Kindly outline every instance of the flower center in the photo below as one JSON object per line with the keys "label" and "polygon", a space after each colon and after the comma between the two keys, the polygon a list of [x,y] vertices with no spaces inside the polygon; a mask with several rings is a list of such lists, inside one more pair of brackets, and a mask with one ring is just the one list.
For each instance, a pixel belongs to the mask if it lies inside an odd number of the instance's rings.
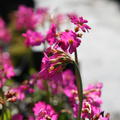
{"label": "flower center", "polygon": [[69,39],[69,43],[72,44],[73,42],[72,38],[70,41]]}

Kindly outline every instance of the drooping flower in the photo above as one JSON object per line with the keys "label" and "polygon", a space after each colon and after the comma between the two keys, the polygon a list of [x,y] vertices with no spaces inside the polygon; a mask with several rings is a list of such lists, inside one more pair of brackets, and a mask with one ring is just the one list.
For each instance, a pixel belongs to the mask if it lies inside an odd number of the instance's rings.
{"label": "drooping flower", "polygon": [[60,40],[58,42],[58,46],[64,50],[65,51],[69,51],[70,55],[71,54],[76,51],[76,48],[80,45],[81,41],[80,38],[78,38],[77,34],[71,30],[69,31],[68,31],[60,33]]}
{"label": "drooping flower", "polygon": [[57,120],[58,118],[58,116],[54,109],[48,104],[44,103],[46,102],[39,101],[39,102],[35,104],[34,109],[33,107],[34,114],[36,118],[35,120],[49,120],[47,119],[52,120]]}
{"label": "drooping flower", "polygon": [[50,47],[50,48],[47,49],[44,54],[44,58],[42,60],[42,67],[40,72],[39,73],[40,77],[44,79],[44,80],[48,80],[48,83],[50,87],[51,87],[53,91],[57,92],[57,88],[58,89],[60,88],[58,87],[61,83],[62,79],[62,72],[65,67],[68,63],[73,62],[71,58],[63,51],[55,49],[54,49]]}
{"label": "drooping flower", "polygon": [[22,34],[23,37],[25,37],[25,44],[27,47],[30,46],[34,46],[39,45],[44,42],[44,37],[41,33],[32,31],[33,30],[27,30],[27,32]]}
{"label": "drooping flower", "polygon": [[[102,111],[101,108],[102,101],[100,97],[101,97],[101,91],[102,85],[103,84],[99,83],[95,85],[89,85],[88,88],[87,87],[84,91],[84,96],[82,108],[82,113],[81,115],[83,119],[92,119],[96,117],[96,115],[98,115],[97,117],[99,118]],[[77,88],[70,88],[65,91],[64,92],[68,97],[71,105],[73,109],[74,115],[75,119],[76,118],[78,114],[78,110],[79,104],[78,95]]]}
{"label": "drooping flower", "polygon": [[85,23],[87,23],[89,22],[82,17],[78,17],[75,15],[68,15],[72,23],[73,23],[84,32],[89,31],[91,28]]}
{"label": "drooping flower", "polygon": [[42,60],[42,68],[40,72],[40,76],[44,78],[45,79],[49,79],[47,78],[51,79],[50,78],[55,76],[55,74],[58,74],[64,69],[65,65],[73,61],[72,60],[64,51],[63,51],[51,48],[50,46],[49,49],[48,47],[44,53],[44,58]]}

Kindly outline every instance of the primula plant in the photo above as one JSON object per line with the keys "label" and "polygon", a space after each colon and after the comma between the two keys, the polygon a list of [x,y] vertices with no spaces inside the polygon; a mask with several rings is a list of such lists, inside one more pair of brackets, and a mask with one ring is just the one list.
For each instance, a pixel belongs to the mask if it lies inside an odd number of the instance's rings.
{"label": "primula plant", "polygon": [[[92,29],[88,25],[88,21],[83,18],[76,15],[72,13],[66,14],[58,14],[52,15],[48,12],[48,8],[41,8],[34,10],[25,6],[21,5],[18,10],[11,14],[12,15],[10,24],[7,26],[2,18],[0,18],[0,47],[1,45],[0,54],[0,119],[3,120],[110,120],[110,114],[106,113],[101,109],[102,101],[101,97],[102,83],[91,84],[87,87],[83,89],[82,79],[79,68],[80,66],[78,57],[77,48],[81,45],[83,36],[85,33],[90,31]],[[36,69],[33,64],[32,52],[31,48],[35,47],[43,45],[44,47],[42,60],[38,63],[39,70]],[[26,59],[29,59],[30,66],[27,73],[24,73],[22,77],[16,77],[22,72],[16,67],[19,63],[18,59],[22,56],[26,56]],[[73,28],[60,29],[66,24],[66,21],[74,26]],[[75,57],[71,57],[72,54]],[[39,31],[36,30],[39,28]]]}

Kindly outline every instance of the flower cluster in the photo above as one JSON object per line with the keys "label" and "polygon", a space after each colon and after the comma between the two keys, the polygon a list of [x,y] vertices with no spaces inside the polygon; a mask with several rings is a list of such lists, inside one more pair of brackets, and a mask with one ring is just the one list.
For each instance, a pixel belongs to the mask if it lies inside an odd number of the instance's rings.
{"label": "flower cluster", "polygon": [[57,120],[58,116],[54,109],[48,104],[47,104],[44,102],[38,101],[40,102],[36,103],[33,109],[35,117],[36,117],[36,120]]}
{"label": "flower cluster", "polygon": [[35,29],[37,24],[42,24],[46,18],[47,14],[47,10],[48,12],[47,8],[42,8],[38,9],[34,12],[35,11],[31,8],[27,7],[23,5],[19,6],[18,10],[15,14],[16,18],[16,26],[17,30]]}
{"label": "flower cluster", "polygon": [[[82,79],[79,68],[79,62],[77,54],[77,48],[81,45],[82,39],[83,34],[91,29],[88,25],[88,21],[83,18],[71,13],[72,14],[60,14],[50,15],[48,8],[39,8],[35,10],[31,8],[21,5],[16,12],[14,12],[13,16],[9,25],[13,38],[10,42],[10,44],[5,45],[5,49],[1,48],[0,55],[0,102],[2,114],[0,116],[1,119],[14,120],[18,119],[19,120],[109,120],[110,118],[109,114],[104,114],[104,112],[101,108],[102,102],[101,96],[102,84],[98,83],[94,85],[90,85],[85,89],[83,91],[82,83]],[[11,37],[7,28],[1,17],[0,19],[0,40],[8,42]],[[39,46],[42,44],[44,47],[44,51],[40,52],[34,54],[33,49],[29,49],[28,47]],[[64,22],[69,19],[69,24],[73,23],[75,28],[67,29],[61,29]],[[15,66],[15,72],[8,52],[3,52],[8,50],[9,51]],[[41,65],[38,71],[33,62],[34,60],[37,65],[40,63]],[[38,58],[42,56],[41,61]],[[38,33],[37,27],[40,28]],[[17,49],[20,54],[17,54]],[[70,55],[74,53],[73,57]],[[16,71],[16,75],[14,78],[15,73]],[[9,78],[10,80],[6,82]]]}
{"label": "flower cluster", "polygon": [[34,93],[33,84],[27,81],[24,82],[24,83],[17,87],[15,87],[9,90],[9,92],[17,93],[16,94],[16,99],[19,100],[24,100],[27,94],[29,93],[31,93],[29,94]]}
{"label": "flower cluster", "polygon": [[36,22],[37,22],[34,16],[34,13],[32,8],[28,8],[28,7],[21,5],[23,6],[19,6],[18,10],[15,15],[16,15],[16,27],[18,30],[25,29],[34,29],[35,27]]}
{"label": "flower cluster", "polygon": [[[104,111],[101,110],[101,106],[102,102],[101,97],[101,92],[102,84],[100,83],[95,84],[97,85],[89,85],[85,90],[84,88],[84,92],[83,96],[84,95],[82,111],[82,117],[83,119],[98,120],[109,120],[109,115],[105,116],[104,115]],[[70,89],[66,91],[65,92],[65,93],[68,97],[72,107],[73,108],[74,116],[76,119],[78,112],[78,103],[79,105],[78,95],[77,88],[73,88],[75,89]]]}

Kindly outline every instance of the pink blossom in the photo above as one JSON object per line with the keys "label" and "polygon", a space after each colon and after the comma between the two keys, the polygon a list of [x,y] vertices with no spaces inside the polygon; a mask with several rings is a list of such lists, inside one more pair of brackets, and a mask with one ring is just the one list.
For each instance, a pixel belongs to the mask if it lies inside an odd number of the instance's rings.
{"label": "pink blossom", "polygon": [[39,75],[45,79],[48,79],[53,78],[53,77],[61,72],[67,63],[71,62],[71,58],[65,53],[62,51],[55,49],[54,49],[50,47],[49,48],[48,47],[44,53],[44,56],[42,60],[42,68],[39,74],[41,74]]}
{"label": "pink blossom", "polygon": [[25,98],[25,93],[18,87],[19,88],[15,87],[17,88],[13,88],[9,91],[17,93],[16,94],[17,101],[18,100],[24,100]]}
{"label": "pink blossom", "polygon": [[52,107],[48,104],[47,104],[44,102],[39,101],[39,102],[35,104],[33,109],[35,117],[36,117],[36,120],[47,120],[45,119],[57,120],[58,119],[58,115],[57,114]]}
{"label": "pink blossom", "polygon": [[0,20],[0,40],[1,40],[6,43],[7,43],[11,40],[11,36],[10,32],[7,28],[3,19],[1,17]]}
{"label": "pink blossom", "polygon": [[24,84],[22,85],[21,85],[17,87],[12,88],[10,91],[17,93],[16,94],[17,99],[20,100],[24,100],[27,94],[29,93],[33,93],[34,91],[34,89],[32,88],[33,87],[28,84]]}
{"label": "pink blossom", "polygon": [[71,30],[70,31],[64,32],[63,31],[60,35],[60,40],[58,42],[58,46],[60,47],[65,51],[69,51],[69,52],[71,55],[74,51],[75,53],[76,48],[80,45],[81,41],[77,36],[77,34]]}
{"label": "pink blossom", "polygon": [[27,30],[27,32],[22,34],[23,37],[25,37],[25,45],[28,46],[34,46],[39,45],[44,42],[44,38],[42,34],[38,32],[35,32],[31,30]]}
{"label": "pink blossom", "polygon": [[75,23],[73,24],[77,25],[78,29],[79,28],[84,32],[89,31],[91,28],[85,23],[87,23],[89,22],[82,17],[78,17],[75,15],[69,15],[69,17],[72,23]]}
{"label": "pink blossom", "polygon": [[62,80],[62,72],[65,67],[68,63],[72,62],[71,58],[64,52],[56,49],[54,49],[50,47],[51,48],[49,48],[44,52],[44,56],[42,60],[42,67],[40,72],[39,73],[40,77],[44,79],[44,80],[48,80],[48,83],[49,85],[52,89],[52,91],[57,93],[61,89],[61,85],[60,87]]}
{"label": "pink blossom", "polygon": [[[91,119],[95,117],[95,115],[99,115],[102,112],[101,107],[102,101],[100,97],[101,97],[101,91],[102,85],[103,84],[99,83],[95,85],[89,85],[84,91],[84,96],[82,110],[82,114],[81,114],[83,119]],[[75,119],[76,118],[78,114],[78,107],[79,105],[78,94],[76,86],[75,88],[71,88],[69,87],[68,89],[63,92],[68,96],[68,97],[72,107],[73,109]]]}
{"label": "pink blossom", "polygon": [[54,24],[52,24],[48,32],[47,31],[46,39],[50,45],[56,44],[54,43],[57,41],[56,32],[56,25]]}
{"label": "pink blossom", "polygon": [[2,53],[0,50],[0,88],[4,85],[7,79],[9,79],[15,75],[14,69],[11,62],[9,54],[6,52]]}
{"label": "pink blossom", "polygon": [[16,26],[17,30],[32,29],[34,29],[37,22],[37,21],[34,15],[33,9],[25,6],[24,5],[20,5],[22,6],[19,6],[18,10],[15,15],[16,15]]}
{"label": "pink blossom", "polygon": [[4,64],[4,71],[6,75],[7,78],[9,79],[15,75],[15,74],[13,66],[6,64]]}

